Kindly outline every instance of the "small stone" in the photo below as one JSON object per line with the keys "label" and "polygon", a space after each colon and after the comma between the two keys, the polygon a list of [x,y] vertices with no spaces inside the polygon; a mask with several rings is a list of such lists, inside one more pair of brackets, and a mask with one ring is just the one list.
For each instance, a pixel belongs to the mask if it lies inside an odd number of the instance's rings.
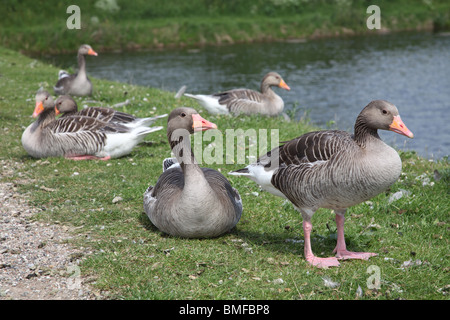
{"label": "small stone", "polygon": [[116,196],[112,201],[113,204],[117,203],[123,200],[123,198],[119,196]]}
{"label": "small stone", "polygon": [[272,283],[277,284],[283,284],[284,282],[284,280],[280,278],[278,278],[272,281],[274,282]]}

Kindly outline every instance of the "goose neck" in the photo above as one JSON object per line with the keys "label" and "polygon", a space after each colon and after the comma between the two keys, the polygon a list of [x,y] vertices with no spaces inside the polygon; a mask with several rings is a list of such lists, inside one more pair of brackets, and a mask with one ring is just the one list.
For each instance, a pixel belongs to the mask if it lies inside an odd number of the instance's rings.
{"label": "goose neck", "polygon": [[85,73],[85,69],[86,65],[85,56],[83,54],[79,53],[78,53],[77,57],[78,61],[78,69],[79,67],[78,73]]}
{"label": "goose neck", "polygon": [[354,132],[354,138],[357,144],[361,147],[366,147],[367,143],[371,142],[369,141],[381,140],[378,134],[378,133],[377,129],[370,128],[368,127],[366,122],[363,117],[359,116],[356,121],[355,123]]}
{"label": "goose neck", "polygon": [[168,135],[170,145],[173,152],[184,173],[187,174],[188,172],[200,170],[193,152],[191,148],[190,135],[189,131],[184,129],[176,129],[176,130],[169,132]]}
{"label": "goose neck", "polygon": [[268,83],[264,82],[262,82],[261,85],[260,90],[262,94],[268,95],[270,96],[275,94],[271,87]]}
{"label": "goose neck", "polygon": [[32,131],[36,130],[38,127],[42,127],[41,128],[46,126],[50,123],[55,120],[55,113],[54,108],[50,109],[47,109],[43,111],[42,112],[38,117],[34,124],[32,128]]}

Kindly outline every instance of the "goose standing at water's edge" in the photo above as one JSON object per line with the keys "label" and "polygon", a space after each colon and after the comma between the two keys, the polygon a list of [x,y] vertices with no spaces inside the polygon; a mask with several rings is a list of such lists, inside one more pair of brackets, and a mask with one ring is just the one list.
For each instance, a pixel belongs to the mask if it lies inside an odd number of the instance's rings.
{"label": "goose standing at water's edge", "polygon": [[178,165],[168,167],[164,162],[165,171],[160,176],[155,186],[151,186],[144,192],[144,209],[151,222],[161,231],[170,235],[186,238],[205,238],[216,237],[230,231],[238,222],[242,213],[242,202],[238,192],[220,172],[209,168],[200,168],[191,149],[190,134],[211,129],[217,129],[216,125],[204,119],[193,108],[177,108],[171,112],[168,119],[167,134],[170,146],[176,157]]}
{"label": "goose standing at water's edge", "polygon": [[275,116],[281,113],[284,108],[284,100],[274,92],[271,87],[276,86],[287,90],[291,89],[277,72],[270,72],[263,77],[261,84],[260,92],[248,89],[234,89],[223,92],[210,95],[196,95],[185,93],[184,95],[194,99],[209,112],[212,114],[245,114],[249,115],[254,114],[260,114],[270,116]]}
{"label": "goose standing at water's edge", "polygon": [[92,96],[92,84],[87,75],[86,70],[86,66],[85,55],[92,55],[97,56],[98,54],[94,51],[90,45],[85,44],[80,46],[78,52],[77,56],[78,64],[78,72],[74,74],[68,74],[66,71],[60,70],[58,76],[58,80],[54,87],[54,93],[57,95],[64,95],[66,94],[76,96]]}
{"label": "goose standing at water's edge", "polygon": [[[368,104],[357,117],[353,135],[344,131],[328,130],[307,133],[276,148],[259,158],[257,162],[229,174],[246,176],[274,195],[287,198],[303,216],[304,250],[305,259],[314,266],[325,268],[339,265],[338,259],[366,259],[377,254],[372,253],[347,251],[344,234],[344,215],[347,208],[372,198],[385,190],[395,182],[401,174],[402,164],[398,153],[380,139],[377,130],[390,130],[413,139],[413,133],[404,125],[395,106],[385,100],[375,100]],[[337,235],[336,257],[326,258],[318,258],[312,253],[310,237],[312,227],[311,218],[318,208],[333,209],[336,215]]]}
{"label": "goose standing at water's edge", "polygon": [[139,118],[127,113],[117,111],[113,108],[101,107],[90,107],[79,110],[76,101],[71,97],[67,95],[63,95],[58,97],[55,103],[56,105],[56,115],[62,113],[62,117],[73,116],[85,116],[95,118],[102,121],[110,123],[120,124],[130,128],[141,127],[147,127],[154,123],[157,119],[167,117],[167,114],[165,114],[153,117],[143,118]]}
{"label": "goose standing at water's edge", "polygon": [[35,158],[56,157],[63,157],[75,160],[84,160],[93,159],[106,160],[123,156],[129,154],[136,145],[143,140],[145,136],[152,132],[162,130],[163,126],[150,128],[146,127],[129,128],[121,125],[106,122],[93,118],[82,116],[72,116],[55,119],[55,104],[50,94],[45,91],[41,91],[36,94],[36,106],[33,115],[37,120],[26,128],[22,136],[22,145],[29,155]]}

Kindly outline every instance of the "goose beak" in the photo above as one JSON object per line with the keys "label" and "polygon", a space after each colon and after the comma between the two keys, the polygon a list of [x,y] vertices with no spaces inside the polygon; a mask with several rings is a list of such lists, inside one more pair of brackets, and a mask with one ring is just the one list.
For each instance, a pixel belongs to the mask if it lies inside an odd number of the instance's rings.
{"label": "goose beak", "polygon": [[208,121],[203,118],[198,114],[194,114],[192,115],[193,121],[193,126],[194,132],[203,131],[205,131],[211,129],[217,129],[217,125],[213,123]]}
{"label": "goose beak", "polygon": [[90,50],[89,48],[88,55],[90,55],[98,56],[98,55],[92,48]]}
{"label": "goose beak", "polygon": [[289,91],[290,89],[290,88],[285,82],[283,79],[281,79],[279,85],[279,87]]}
{"label": "goose beak", "polygon": [[55,105],[55,115],[59,115],[60,113],[60,112]]}
{"label": "goose beak", "polygon": [[33,118],[36,118],[40,113],[44,111],[43,102],[41,101],[37,102],[36,103],[35,108],[33,114],[32,113]]}
{"label": "goose beak", "polygon": [[394,120],[393,121],[389,127],[389,131],[390,130],[399,134],[412,138],[414,137],[413,133],[408,129],[401,119],[399,115],[398,116],[394,116]]}

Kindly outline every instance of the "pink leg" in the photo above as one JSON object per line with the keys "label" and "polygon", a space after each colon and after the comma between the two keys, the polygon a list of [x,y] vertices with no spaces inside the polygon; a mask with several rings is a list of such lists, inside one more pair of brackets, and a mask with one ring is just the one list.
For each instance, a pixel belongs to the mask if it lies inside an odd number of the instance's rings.
{"label": "pink leg", "polygon": [[346,259],[361,259],[368,260],[372,256],[376,256],[376,253],[362,252],[353,252],[347,251],[346,246],[344,232],[344,226],[345,218],[343,214],[336,213],[337,237],[337,245],[333,252],[336,253],[336,258],[345,260]]}
{"label": "pink leg", "polygon": [[112,159],[110,158],[112,157],[108,156],[102,158],[94,156],[88,155],[85,155],[81,156],[67,156],[64,158],[77,161],[80,160],[102,160],[104,161]]}
{"label": "pink leg", "polygon": [[303,223],[304,237],[304,254],[307,261],[314,266],[321,268],[326,268],[334,266],[338,266],[340,265],[338,261],[335,257],[325,258],[321,258],[314,256],[312,251],[311,246],[310,236],[312,228],[312,223],[308,220],[304,219]]}

